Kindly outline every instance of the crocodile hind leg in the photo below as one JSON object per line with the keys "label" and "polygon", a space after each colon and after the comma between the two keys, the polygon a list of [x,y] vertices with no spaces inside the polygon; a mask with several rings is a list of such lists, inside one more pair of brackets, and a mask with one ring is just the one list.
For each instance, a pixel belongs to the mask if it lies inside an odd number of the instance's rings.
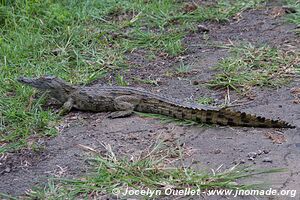
{"label": "crocodile hind leg", "polygon": [[140,98],[139,98],[135,96],[123,95],[124,96],[120,96],[114,99],[114,107],[116,111],[109,114],[108,117],[111,118],[117,118],[130,116],[133,112],[136,105],[138,105]]}

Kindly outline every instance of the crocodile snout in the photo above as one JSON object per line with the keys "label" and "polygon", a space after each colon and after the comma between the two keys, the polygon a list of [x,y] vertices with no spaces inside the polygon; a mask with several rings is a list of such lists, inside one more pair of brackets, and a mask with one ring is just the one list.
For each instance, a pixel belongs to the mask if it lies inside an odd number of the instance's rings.
{"label": "crocodile snout", "polygon": [[17,78],[17,81],[23,83],[28,83],[26,84],[32,83],[32,79],[31,79],[24,77],[21,77]]}

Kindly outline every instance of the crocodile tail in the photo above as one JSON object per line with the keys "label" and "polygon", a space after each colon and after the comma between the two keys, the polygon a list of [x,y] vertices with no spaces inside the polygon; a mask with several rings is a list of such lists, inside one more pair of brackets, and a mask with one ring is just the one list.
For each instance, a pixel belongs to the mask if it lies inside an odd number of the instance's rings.
{"label": "crocodile tail", "polygon": [[217,111],[219,112],[219,116],[224,116],[227,122],[227,125],[242,126],[255,127],[274,128],[294,128],[296,127],[284,121],[280,120],[267,119],[267,118],[259,116],[257,116],[245,113],[246,112],[233,111],[229,109],[224,108]]}
{"label": "crocodile tail", "polygon": [[296,127],[286,122],[281,120],[277,120],[267,119],[264,117],[257,116],[245,113],[245,112],[234,111],[227,108],[217,109],[218,108],[211,109],[193,108],[189,108],[185,107],[182,115],[177,112],[179,114],[178,116],[174,115],[173,116],[178,118],[187,119],[202,123],[215,124],[226,126],[226,125],[233,126],[251,127],[274,128],[294,128]]}
{"label": "crocodile tail", "polygon": [[296,128],[284,121],[278,120],[266,119],[266,118],[249,114],[243,112],[235,111],[225,108],[220,109],[215,107],[204,106],[180,103],[181,104],[171,102],[171,103],[161,100],[155,104],[154,102],[149,100],[144,102],[136,107],[136,110],[140,112],[153,113],[169,116],[180,119],[185,119],[195,121],[201,123],[216,124],[225,126],[227,125],[234,126],[253,127],[276,128]]}

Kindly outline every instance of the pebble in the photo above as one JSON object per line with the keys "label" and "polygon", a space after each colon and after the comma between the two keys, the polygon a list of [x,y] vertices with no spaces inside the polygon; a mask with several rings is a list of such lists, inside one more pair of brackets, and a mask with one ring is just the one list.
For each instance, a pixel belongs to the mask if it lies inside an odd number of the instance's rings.
{"label": "pebble", "polygon": [[254,161],[254,158],[253,157],[249,157],[248,160],[253,161]]}
{"label": "pebble", "polygon": [[264,155],[265,154],[267,154],[271,151],[267,150],[263,150]]}
{"label": "pebble", "polygon": [[11,168],[7,167],[8,168],[5,168],[4,172],[8,173],[11,172]]}
{"label": "pebble", "polygon": [[271,158],[267,157],[266,156],[263,160],[263,162],[267,162],[272,163],[273,161]]}
{"label": "pebble", "polygon": [[244,132],[248,132],[249,130],[249,128],[245,127],[243,127],[242,130]]}
{"label": "pebble", "polygon": [[214,149],[214,154],[220,154],[222,151],[220,149],[216,149],[215,151]]}
{"label": "pebble", "polygon": [[256,158],[257,157],[257,153],[255,152],[249,152],[248,155],[249,158]]}
{"label": "pebble", "polygon": [[264,152],[260,150],[258,150],[257,154],[260,155]]}
{"label": "pebble", "polygon": [[245,164],[246,162],[246,161],[242,159],[243,160],[236,161],[238,160],[233,161],[234,166],[235,165],[240,164]]}
{"label": "pebble", "polygon": [[209,29],[205,26],[203,25],[199,25],[197,26],[198,32],[209,32]]}
{"label": "pebble", "polygon": [[228,184],[232,186],[237,186],[240,185],[236,182],[229,182]]}
{"label": "pebble", "polygon": [[199,85],[199,81],[197,80],[193,80],[192,83],[192,85]]}

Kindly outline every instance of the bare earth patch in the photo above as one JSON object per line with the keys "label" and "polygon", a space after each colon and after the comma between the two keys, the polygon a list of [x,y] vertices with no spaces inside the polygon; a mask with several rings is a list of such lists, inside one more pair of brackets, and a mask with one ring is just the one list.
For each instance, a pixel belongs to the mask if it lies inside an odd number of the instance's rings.
{"label": "bare earth patch", "polygon": [[[160,137],[167,141],[176,141],[186,147],[193,149],[193,153],[185,159],[185,163],[191,163],[200,168],[216,169],[222,165],[222,169],[229,168],[238,163],[245,165],[253,165],[257,168],[267,168],[276,167],[289,169],[286,173],[259,176],[255,181],[265,181],[271,183],[273,188],[288,189],[300,189],[299,167],[300,161],[300,137],[299,133],[300,121],[300,104],[294,103],[294,96],[290,89],[300,87],[299,81],[294,81],[291,85],[277,89],[256,89],[255,98],[249,103],[236,108],[241,110],[271,118],[279,117],[297,126],[297,129],[275,130],[253,128],[219,127],[183,127],[172,124],[163,124],[154,119],[142,118],[136,115],[131,117],[120,119],[106,119],[106,113],[93,113],[71,112],[62,123],[62,133],[55,138],[42,141],[46,149],[35,152],[30,150],[6,155],[0,159],[0,191],[13,195],[21,195],[34,186],[46,182],[48,177],[78,177],[86,172],[89,167],[85,161],[89,154],[85,147],[100,151],[104,151],[102,143],[111,145],[115,154],[128,156],[134,155],[146,148]],[[175,59],[162,55],[154,60],[147,60],[143,52],[134,52],[128,56],[133,64],[141,66],[129,69],[124,75],[130,85],[144,87],[152,91],[187,100],[195,100],[200,97],[207,96],[214,98],[218,102],[223,102],[226,91],[213,91],[208,89],[200,84],[192,84],[194,80],[207,81],[215,72],[209,68],[228,55],[227,49],[219,48],[214,44],[223,45],[244,41],[250,42],[254,44],[268,44],[274,47],[296,49],[300,47],[299,38],[293,32],[294,26],[285,23],[275,12],[273,7],[267,9],[246,11],[239,14],[236,19],[224,24],[211,23],[205,24],[210,31],[207,35],[210,39],[206,40],[202,33],[192,33],[184,39],[187,49],[187,54]],[[185,74],[176,73],[176,68],[181,63],[191,66],[191,71]],[[138,82],[137,78],[157,81],[157,85]],[[111,78],[107,77],[96,84],[104,83]],[[213,199],[224,199],[221,197],[214,197]],[[253,197],[247,197],[241,199],[250,199]],[[232,98],[237,98],[234,94]]]}

